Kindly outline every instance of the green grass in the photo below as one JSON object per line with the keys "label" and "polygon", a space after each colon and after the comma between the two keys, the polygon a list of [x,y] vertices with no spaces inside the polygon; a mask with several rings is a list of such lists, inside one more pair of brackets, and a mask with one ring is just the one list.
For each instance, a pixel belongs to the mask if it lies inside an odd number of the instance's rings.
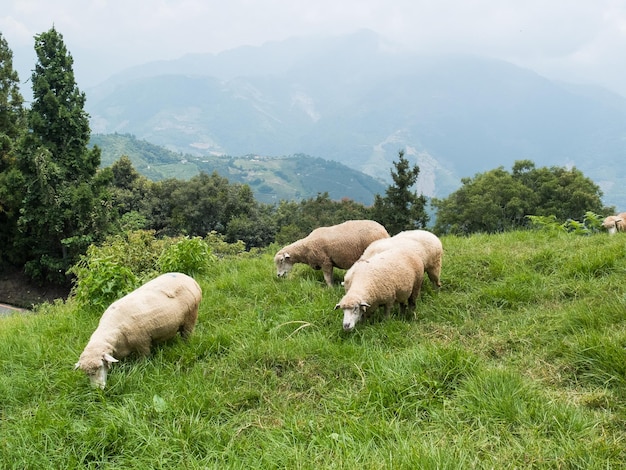
{"label": "green grass", "polygon": [[155,348],[149,358],[129,357],[112,367],[105,391],[91,389],[86,377],[72,368],[98,321],[99,312],[78,309],[74,301],[42,306],[35,314],[0,318],[0,468],[33,468],[405,468],[446,469],[473,468],[623,468],[626,464],[626,242],[625,237],[553,235],[536,232],[516,232],[498,235],[442,238],[445,251],[441,291],[435,292],[428,284],[419,298],[416,319],[408,320],[399,315],[360,323],[352,334],[342,332],[341,314],[332,309],[343,294],[343,287],[326,288],[321,273],[298,264],[287,279],[276,279],[270,251],[254,257],[224,257],[214,264],[211,273],[199,279],[204,295],[196,330],[187,343],[178,338]]}

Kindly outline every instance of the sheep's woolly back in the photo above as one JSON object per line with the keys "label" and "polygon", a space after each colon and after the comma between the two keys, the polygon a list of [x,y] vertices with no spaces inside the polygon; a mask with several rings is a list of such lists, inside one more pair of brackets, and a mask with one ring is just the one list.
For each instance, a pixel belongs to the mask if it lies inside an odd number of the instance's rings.
{"label": "sheep's woolly back", "polygon": [[[403,231],[388,239],[378,240],[371,243],[364,252],[360,259],[366,260],[384,251],[397,247],[407,239],[415,242],[414,249],[420,256],[424,265],[424,268],[433,284],[438,287],[441,285],[440,281],[443,253],[443,247],[439,238],[431,232],[424,230],[412,230],[410,231]],[[343,280],[349,280],[348,273]]]}
{"label": "sheep's woolly back", "polygon": [[351,220],[337,225],[326,227],[321,227],[314,230],[306,237],[295,242],[280,251],[288,252],[292,258],[297,257],[298,261],[313,265],[321,266],[326,259],[330,259],[334,266],[347,270],[361,255],[370,243],[381,238],[389,238],[389,234],[381,224],[370,220]]}
{"label": "sheep's woolly back", "polygon": [[276,253],[274,260],[280,276],[281,264],[285,262],[285,255],[289,254],[289,264],[304,263],[315,269],[323,269],[327,284],[332,284],[332,271],[333,267],[348,269],[357,261],[364,251],[373,241],[384,238],[389,238],[389,234],[381,224],[370,220],[351,220],[340,224],[328,227],[321,227],[314,230],[306,237],[284,247]]}
{"label": "sheep's woolly back", "polygon": [[400,232],[396,237],[401,238],[405,237],[417,241],[419,244],[418,252],[423,260],[424,268],[433,284],[439,288],[441,285],[440,279],[443,257],[443,246],[440,239],[434,234],[425,230],[413,230]]}
{"label": "sheep's woolly back", "polygon": [[84,369],[89,361],[101,362],[102,355],[106,353],[119,359],[133,352],[147,355],[153,342],[169,339],[179,332],[186,337],[193,331],[197,319],[198,309],[202,296],[201,289],[195,280],[183,273],[166,273],[152,280],[113,303],[105,310],[96,329],[93,333],[79,360],[80,367]]}
{"label": "sheep's woolly back", "polygon": [[423,279],[424,268],[420,257],[416,255],[412,242],[407,243],[400,243],[389,249],[375,255],[368,259],[354,264],[346,274],[346,279],[350,281],[345,284],[347,292],[338,305],[343,309],[353,307],[363,302],[369,304],[371,309],[381,305],[390,305],[395,302],[404,303],[413,295],[417,295]]}

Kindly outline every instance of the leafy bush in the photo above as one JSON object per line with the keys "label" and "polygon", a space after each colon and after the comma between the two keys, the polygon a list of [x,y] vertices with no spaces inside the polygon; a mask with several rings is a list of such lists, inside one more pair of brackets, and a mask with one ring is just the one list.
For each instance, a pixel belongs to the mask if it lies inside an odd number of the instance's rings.
{"label": "leafy bush", "polygon": [[182,272],[192,276],[205,274],[216,259],[214,251],[223,254],[238,254],[245,251],[245,243],[228,244],[223,240],[223,236],[212,231],[205,240],[199,237],[155,238],[154,231],[136,230],[108,238],[101,246],[92,245],[76,264],[69,269],[67,273],[75,276],[72,292],[78,303],[82,306],[90,305],[101,310],[117,299],[131,291],[146,281],[164,272]]}
{"label": "leafy bush", "polygon": [[181,239],[174,244],[165,249],[159,258],[157,263],[161,272],[181,272],[192,276],[206,273],[211,263],[215,261],[215,257],[212,253],[211,249],[206,241],[199,237],[190,238],[186,237]]}
{"label": "leafy bush", "polygon": [[76,282],[73,289],[74,297],[81,306],[91,306],[98,310],[102,310],[118,298],[134,289],[138,282],[137,278],[130,268],[120,264],[113,254],[103,254],[102,249],[92,245],[88,248],[86,256],[81,257],[80,261],[71,268],[70,272],[76,275]]}
{"label": "leafy bush", "polygon": [[555,215],[547,216],[543,216],[529,215],[525,216],[531,221],[531,227],[542,230],[552,232],[564,232],[565,230],[563,224],[559,223]]}
{"label": "leafy bush", "polygon": [[587,211],[582,222],[573,219],[569,219],[563,223],[558,223],[556,215],[544,216],[531,215],[525,216],[531,221],[531,227],[553,232],[567,232],[579,235],[588,235],[592,233],[596,233],[602,231],[602,216],[598,215],[591,211]]}
{"label": "leafy bush", "polygon": [[241,239],[233,243],[229,243],[225,241],[225,236],[215,231],[209,232],[205,238],[206,243],[208,244],[214,254],[219,256],[228,255],[238,255],[244,253],[246,250],[246,245]]}
{"label": "leafy bush", "polygon": [[142,280],[153,276],[158,272],[157,261],[159,256],[167,245],[173,242],[169,239],[156,240],[153,231],[139,230],[109,237],[101,246],[91,245],[87,250],[86,254],[80,257],[79,261],[69,269],[68,273],[75,276],[72,292],[78,302],[82,306],[90,305],[100,310],[138,286]]}

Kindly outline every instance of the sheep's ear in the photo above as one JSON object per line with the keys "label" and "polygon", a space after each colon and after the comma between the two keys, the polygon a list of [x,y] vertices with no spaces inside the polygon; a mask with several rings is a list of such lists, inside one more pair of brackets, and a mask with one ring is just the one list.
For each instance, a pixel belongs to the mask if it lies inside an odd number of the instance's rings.
{"label": "sheep's ear", "polygon": [[287,258],[291,258],[290,257],[289,253],[285,253],[284,256],[284,258],[289,259]]}
{"label": "sheep's ear", "polygon": [[369,306],[371,305],[365,302],[361,302],[360,305],[361,308],[364,312],[367,308],[371,307]]}
{"label": "sheep's ear", "polygon": [[115,358],[110,355],[111,354],[106,353],[103,355],[103,359],[109,363],[120,362]]}
{"label": "sheep's ear", "polygon": [[334,308],[334,310],[336,310],[340,308],[340,304],[338,303],[337,303]]}
{"label": "sheep's ear", "polygon": [[75,366],[74,366],[73,370],[77,370],[80,366],[80,362],[76,362]]}

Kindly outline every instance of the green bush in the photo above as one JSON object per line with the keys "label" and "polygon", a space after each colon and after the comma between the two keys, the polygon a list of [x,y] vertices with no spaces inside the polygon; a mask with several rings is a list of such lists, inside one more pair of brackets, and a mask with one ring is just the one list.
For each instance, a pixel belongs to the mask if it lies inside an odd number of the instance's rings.
{"label": "green bush", "polygon": [[137,277],[128,267],[120,264],[112,254],[102,254],[100,248],[91,245],[85,255],[70,270],[76,277],[73,293],[76,300],[81,306],[91,306],[99,311],[104,309],[114,301],[134,289],[138,282]]}
{"label": "green bush", "polygon": [[218,256],[233,255],[238,255],[244,253],[246,250],[246,245],[241,239],[233,243],[229,243],[224,240],[225,236],[214,231],[210,231],[205,238],[206,243],[208,244],[213,254]]}
{"label": "green bush", "polygon": [[157,262],[160,255],[168,245],[174,242],[170,239],[155,239],[153,231],[139,230],[113,236],[107,239],[101,246],[91,245],[87,250],[86,254],[80,257],[79,261],[69,269],[68,273],[74,275],[73,295],[81,306],[92,306],[100,310],[104,308],[117,299],[136,288],[142,281],[155,276],[159,272]]}
{"label": "green bush", "polygon": [[165,272],[181,272],[193,276],[206,274],[217,258],[213,253],[213,246],[224,252],[236,254],[246,250],[243,242],[228,245],[218,234],[210,234],[205,241],[199,237],[190,238],[186,237],[157,239],[152,231],[138,230],[110,237],[100,246],[91,245],[81,259],[67,272],[74,275],[73,295],[81,306],[91,306],[101,310],[117,299],[133,290],[143,283]]}
{"label": "green bush", "polygon": [[161,272],[181,272],[191,276],[205,274],[208,270],[211,264],[216,259],[211,249],[206,241],[199,237],[188,238],[186,237],[179,240],[174,244],[166,248],[159,258],[157,263]]}

